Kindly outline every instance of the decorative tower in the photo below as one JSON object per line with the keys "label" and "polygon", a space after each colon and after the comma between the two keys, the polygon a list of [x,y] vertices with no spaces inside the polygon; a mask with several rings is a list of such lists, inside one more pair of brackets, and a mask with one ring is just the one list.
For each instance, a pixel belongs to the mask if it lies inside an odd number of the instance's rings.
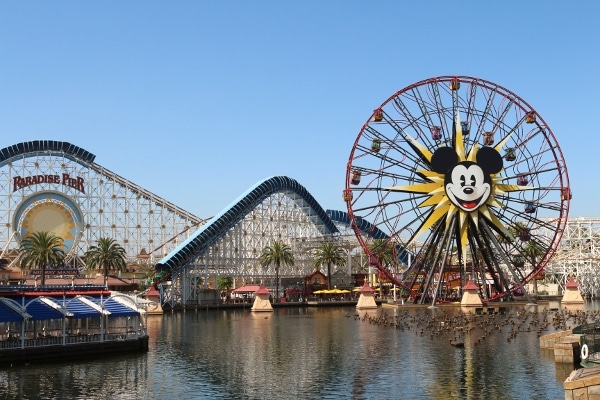
{"label": "decorative tower", "polygon": [[374,294],[375,291],[365,282],[363,286],[360,290],[360,296],[356,306],[356,309],[360,310],[365,309],[376,309],[377,305],[375,301]]}
{"label": "decorative tower", "polygon": [[272,312],[273,310],[272,306],[269,300],[270,291],[261,284],[259,288],[255,293],[255,299],[251,311],[256,312]]}
{"label": "decorative tower", "polygon": [[147,305],[147,310],[148,315],[159,315],[163,314],[163,310],[161,306],[160,294],[154,286],[151,287],[146,294],[147,300],[153,302]]}
{"label": "decorative tower", "polygon": [[478,287],[473,281],[469,280],[463,288],[464,292],[461,301],[461,306],[472,307],[481,307],[483,305],[478,293]]}
{"label": "decorative tower", "polygon": [[572,277],[571,277],[566,284],[565,288],[565,293],[563,294],[562,303],[565,304],[583,304],[584,300],[578,288],[579,286]]}

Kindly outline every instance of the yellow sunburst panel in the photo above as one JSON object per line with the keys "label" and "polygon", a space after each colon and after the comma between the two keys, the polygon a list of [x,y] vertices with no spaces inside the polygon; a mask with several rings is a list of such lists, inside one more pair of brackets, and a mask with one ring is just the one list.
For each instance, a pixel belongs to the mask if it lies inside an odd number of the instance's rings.
{"label": "yellow sunburst panel", "polygon": [[72,221],[70,212],[65,209],[61,204],[50,202],[36,203],[28,212],[25,217],[22,226],[27,236],[33,232],[41,231],[52,232],[57,236],[66,240],[74,240],[71,230],[76,227],[76,223]]}
{"label": "yellow sunburst panel", "polygon": [[[428,195],[429,197],[418,205],[418,207],[433,207],[432,211],[416,232],[413,240],[432,227],[444,217],[448,225],[454,216],[458,213],[458,226],[460,241],[465,248],[469,234],[469,219],[475,227],[479,227],[479,214],[489,221],[499,230],[508,236],[512,236],[508,230],[491,209],[505,207],[496,197],[504,193],[532,189],[528,187],[501,183],[502,177],[498,175],[504,169],[500,168],[489,175],[490,180],[489,197],[472,210],[467,210],[463,207],[457,206],[456,199],[452,200],[449,196],[445,185],[446,179],[446,174],[439,171],[427,170],[418,170],[419,174],[426,178],[428,182],[390,187],[386,190]],[[455,154],[457,165],[463,163],[470,169],[469,165],[477,164],[477,154],[480,149],[476,142],[466,155],[463,139],[460,117],[457,113],[455,124],[457,128],[455,146],[452,150]],[[415,146],[431,164],[435,155],[409,135],[405,136]],[[498,155],[503,146],[508,142],[510,134],[492,148]]]}

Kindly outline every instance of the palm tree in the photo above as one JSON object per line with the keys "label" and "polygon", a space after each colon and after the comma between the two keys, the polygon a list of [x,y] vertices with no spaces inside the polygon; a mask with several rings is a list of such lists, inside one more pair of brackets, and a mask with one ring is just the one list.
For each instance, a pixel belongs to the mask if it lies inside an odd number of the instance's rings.
{"label": "palm tree", "polygon": [[286,244],[281,241],[274,241],[270,246],[266,246],[259,257],[259,262],[262,267],[268,267],[273,263],[275,267],[276,279],[276,293],[275,297],[278,301],[279,291],[279,269],[281,265],[286,265],[293,266],[295,262],[291,248]]}
{"label": "palm tree", "polygon": [[327,268],[328,284],[328,289],[332,288],[331,287],[331,265],[336,265],[342,267],[346,265],[347,257],[342,247],[336,243],[332,242],[324,242],[320,247],[316,249],[315,253],[314,266],[318,268],[326,264]]}
{"label": "palm tree", "polygon": [[217,283],[218,289],[226,289],[226,290],[230,289],[233,285],[233,278],[230,276],[222,276],[217,278]]}
{"label": "palm tree", "polygon": [[398,263],[398,255],[397,246],[392,242],[387,240],[381,239],[375,239],[369,246],[369,250],[376,256],[382,267],[389,269],[395,270],[394,266],[395,267]]}
{"label": "palm tree", "polygon": [[45,285],[45,272],[47,266],[58,266],[63,264],[65,254],[63,248],[63,239],[51,232],[39,231],[33,233],[22,240],[19,251],[21,259],[21,265],[41,269],[41,285]]}
{"label": "palm tree", "polygon": [[121,271],[125,269],[126,265],[125,261],[126,257],[126,250],[113,239],[109,238],[99,238],[96,246],[92,246],[86,251],[85,255],[86,267],[90,269],[102,270],[104,276],[105,286],[107,283],[108,275],[110,270]]}
{"label": "palm tree", "polygon": [[[376,239],[367,246],[373,256],[375,256],[381,266],[389,273],[399,273],[398,247],[395,243],[389,240],[381,239]],[[378,272],[378,278],[381,276]]]}
{"label": "palm tree", "polygon": [[503,233],[498,233],[496,236],[498,242],[503,248],[506,254],[508,254],[514,242],[514,239],[519,236],[519,232],[518,232],[517,228],[516,228],[512,226],[508,226],[507,230],[511,234],[512,238]]}
{"label": "palm tree", "polygon": [[[217,278],[217,288],[221,290],[221,296],[226,298],[227,300],[229,297],[229,290],[233,285],[234,281],[232,277],[230,276],[221,276]],[[225,294],[225,296],[222,295]]]}
{"label": "palm tree", "polygon": [[[523,253],[529,260],[534,271],[537,269],[537,260],[538,256],[544,255],[545,250],[539,243],[533,240],[530,240],[525,248],[524,247]],[[538,291],[537,276],[533,280],[533,291],[537,296]]]}

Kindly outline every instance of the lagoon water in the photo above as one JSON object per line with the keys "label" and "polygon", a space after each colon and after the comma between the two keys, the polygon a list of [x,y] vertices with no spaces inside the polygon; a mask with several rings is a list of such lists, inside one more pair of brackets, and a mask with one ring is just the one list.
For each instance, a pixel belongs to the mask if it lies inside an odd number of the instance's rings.
{"label": "lagoon water", "polygon": [[[147,354],[124,355],[81,362],[58,362],[54,364],[22,366],[0,369],[0,399],[341,399],[564,399],[562,383],[573,369],[570,365],[555,364],[552,351],[541,350],[536,332],[522,332],[509,342],[502,333],[477,343],[466,338],[464,348],[450,346],[447,340],[419,334],[414,328],[401,330],[370,323],[353,307],[311,307],[307,308],[277,308],[273,313],[253,313],[248,309],[187,311],[147,317],[151,348]],[[428,310],[395,310],[385,309],[386,314],[409,313],[423,315]]]}

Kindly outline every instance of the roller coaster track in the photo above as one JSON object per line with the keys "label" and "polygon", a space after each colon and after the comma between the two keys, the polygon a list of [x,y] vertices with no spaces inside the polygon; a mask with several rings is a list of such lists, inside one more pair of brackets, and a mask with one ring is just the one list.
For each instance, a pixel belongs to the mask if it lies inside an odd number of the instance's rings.
{"label": "roller coaster track", "polygon": [[221,239],[242,220],[251,213],[267,198],[276,193],[280,193],[292,199],[294,204],[302,210],[312,224],[324,235],[332,235],[339,232],[332,220],[307,190],[295,180],[284,176],[276,176],[264,180],[249,189],[236,200],[197,231],[189,238],[156,264],[156,270],[165,273],[161,279],[154,283],[157,284],[176,276],[192,262],[205,254],[217,241]]}

